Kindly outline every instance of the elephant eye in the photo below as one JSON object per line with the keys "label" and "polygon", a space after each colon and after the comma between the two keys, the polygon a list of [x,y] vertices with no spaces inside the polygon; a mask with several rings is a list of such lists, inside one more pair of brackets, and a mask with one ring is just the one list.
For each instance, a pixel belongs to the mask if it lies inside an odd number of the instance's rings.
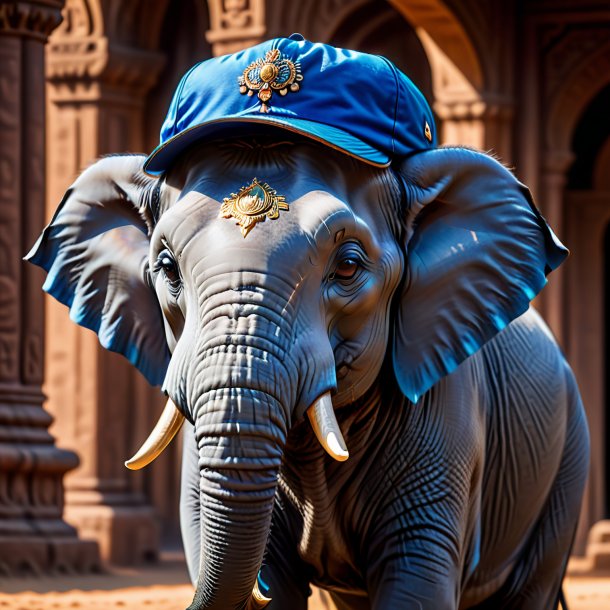
{"label": "elephant eye", "polygon": [[348,280],[354,277],[360,266],[360,261],[353,257],[344,257],[338,261],[337,265],[333,273],[331,274],[330,279],[335,280]]}
{"label": "elephant eye", "polygon": [[179,270],[176,261],[168,250],[163,250],[158,256],[154,268],[155,272],[162,271],[169,285],[170,291],[175,292],[179,291],[181,280]]}

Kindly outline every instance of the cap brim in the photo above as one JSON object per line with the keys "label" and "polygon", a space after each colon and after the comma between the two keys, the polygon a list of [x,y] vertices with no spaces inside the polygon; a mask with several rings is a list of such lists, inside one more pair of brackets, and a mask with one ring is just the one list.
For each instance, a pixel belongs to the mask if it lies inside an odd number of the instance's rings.
{"label": "cap brim", "polygon": [[242,129],[244,125],[258,126],[269,125],[293,132],[318,142],[376,167],[388,167],[392,161],[388,156],[359,139],[344,131],[332,126],[303,119],[268,116],[255,117],[233,116],[214,120],[191,127],[174,136],[153,150],[144,163],[144,171],[154,176],[161,174],[168,168],[178,155],[196,141],[222,134],[229,135],[251,135]]}

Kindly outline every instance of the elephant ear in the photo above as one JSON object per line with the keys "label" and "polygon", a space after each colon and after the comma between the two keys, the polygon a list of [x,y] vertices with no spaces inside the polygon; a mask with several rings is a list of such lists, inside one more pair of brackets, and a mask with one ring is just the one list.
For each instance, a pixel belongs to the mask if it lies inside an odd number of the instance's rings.
{"label": "elephant ear", "polygon": [[43,289],[69,308],[71,320],[96,332],[103,347],[122,354],[143,373],[152,385],[161,385],[169,362],[169,351],[166,343],[162,314],[155,295],[147,282],[149,247],[148,228],[138,206],[156,182],[142,173],[143,155],[104,157],[84,171],[67,191],[50,223],[25,259],[45,269],[48,274]]}
{"label": "elephant ear", "polygon": [[396,169],[404,184],[407,216],[406,271],[404,290],[398,307],[393,352],[394,369],[401,391],[414,402],[441,378],[451,372],[514,319],[526,311],[530,302],[546,283],[546,275],[562,263],[568,252],[558,240],[535,207],[529,192],[506,168],[488,155],[462,148],[439,148],[411,156]]}

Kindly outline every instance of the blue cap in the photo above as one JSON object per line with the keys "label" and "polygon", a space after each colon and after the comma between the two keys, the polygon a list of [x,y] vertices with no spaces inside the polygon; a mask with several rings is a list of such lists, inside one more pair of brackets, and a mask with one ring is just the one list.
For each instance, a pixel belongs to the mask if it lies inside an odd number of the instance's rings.
{"label": "blue cap", "polygon": [[436,133],[432,112],[422,93],[393,63],[383,57],[307,41],[299,33],[287,38],[277,38],[235,53],[203,61],[189,70],[178,85],[160,134],[160,143],[145,161],[144,170],[155,176],[165,171],[180,153],[195,141],[244,134],[270,125],[303,135],[375,166],[388,166],[394,159],[436,146]]}

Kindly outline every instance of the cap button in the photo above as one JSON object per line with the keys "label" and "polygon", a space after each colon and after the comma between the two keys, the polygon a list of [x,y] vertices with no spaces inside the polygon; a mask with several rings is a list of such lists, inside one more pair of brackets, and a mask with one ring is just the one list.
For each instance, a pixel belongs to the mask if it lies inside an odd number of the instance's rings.
{"label": "cap button", "polygon": [[305,39],[303,35],[299,33],[294,33],[287,37],[291,40],[298,41],[304,41]]}

